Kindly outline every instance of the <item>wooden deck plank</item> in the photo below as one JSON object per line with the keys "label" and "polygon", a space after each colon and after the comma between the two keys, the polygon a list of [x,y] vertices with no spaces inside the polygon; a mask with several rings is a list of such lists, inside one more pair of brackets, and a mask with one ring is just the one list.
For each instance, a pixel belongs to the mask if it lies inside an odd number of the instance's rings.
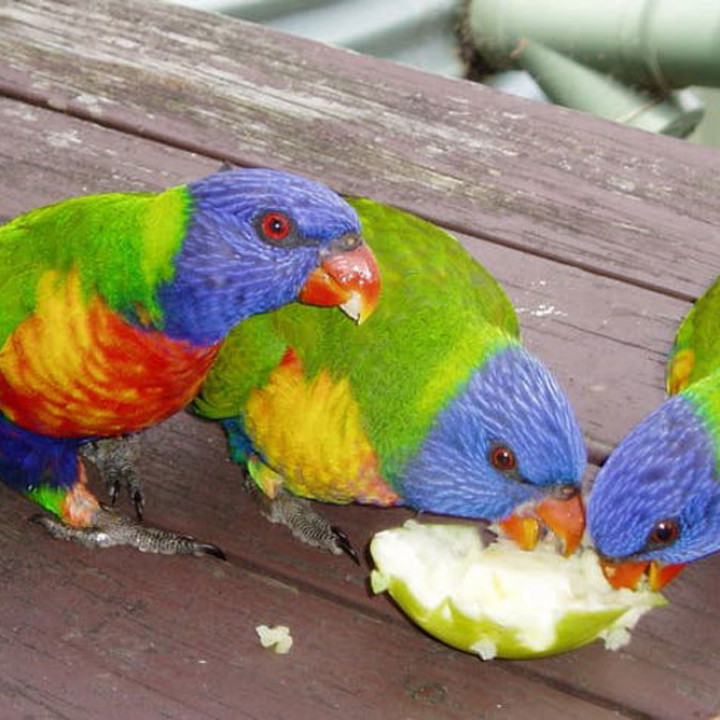
{"label": "wooden deck plank", "polygon": [[[678,323],[688,308],[688,303],[540,257],[523,255],[518,251],[458,233],[468,250],[502,282],[517,308],[527,343],[552,369],[568,391],[587,434],[602,447],[616,443],[627,430],[663,398],[663,362]],[[196,178],[217,168],[216,161],[94,125],[57,112],[27,106],[14,100],[0,99],[0,119],[5,120],[7,129],[0,139],[0,217],[8,218],[39,205],[51,203],[73,194],[119,190],[142,190],[155,189]],[[617,418],[617,397],[623,397],[623,417]]]}
{"label": "wooden deck plank", "polygon": [[[15,518],[0,529],[0,569],[4,578],[0,604],[0,661],[4,667],[0,696],[0,715],[4,718],[44,716],[72,720],[170,718],[177,720],[259,718],[336,718],[339,712],[350,720],[369,717],[414,718],[520,717],[529,715],[550,720],[563,713],[600,720],[610,720],[616,713],[514,672],[500,663],[482,665],[477,659],[454,652],[431,641],[407,625],[383,621],[293,582],[284,582],[234,561],[146,556],[122,549],[100,553],[53,541],[38,529],[19,520],[31,506],[2,488],[0,497],[4,510]],[[205,464],[214,504],[196,503],[192,493],[175,494],[168,514],[191,514],[206,530],[217,524],[216,510],[236,494],[221,484],[221,475]],[[280,657],[260,647],[253,627],[261,623],[289,625],[295,641],[291,654]]]}
{"label": "wooden deck plank", "polygon": [[715,201],[717,151],[632,130],[573,112],[507,97],[481,86],[428,75],[380,60],[356,55],[225,18],[138,1],[79,5],[72,0],[21,0],[0,7],[0,91],[100,122],[242,164],[274,164],[322,178],[343,192],[368,195],[414,211],[455,229],[667,292],[688,299],[701,292],[720,266],[720,248],[717,243],[720,209]]}
{"label": "wooden deck plank", "polygon": [[[325,661],[349,675],[344,686],[333,673],[329,698],[338,686],[350,696],[349,717],[368,711],[371,693],[358,688],[369,661],[377,674],[367,682],[381,695],[389,681],[396,691],[410,672],[413,686],[443,687],[448,717],[463,717],[472,702],[479,703],[491,687],[490,703],[502,704],[507,717],[518,718],[529,709],[524,704],[508,707],[506,697],[537,697],[542,718],[545,706],[573,718],[578,698],[631,718],[708,718],[720,709],[716,678],[720,633],[716,614],[688,609],[682,602],[645,617],[628,649],[612,654],[597,645],[557,658],[522,663],[482,662],[447,649],[413,629],[384,598],[369,598],[365,591],[365,570],[356,568],[347,559],[328,556],[298,545],[285,530],[265,523],[239,491],[235,470],[207,449],[219,440],[217,429],[184,415],[157,429],[144,462],[150,521],[192,532],[220,543],[230,555],[229,565],[209,560],[157,558],[120,550],[94,552],[52,541],[22,519],[32,511],[30,504],[2,489],[0,499],[8,518],[0,535],[1,569],[10,584],[0,601],[4,619],[0,658],[24,658],[6,680],[33,698],[44,690],[70,703],[66,686],[74,687],[93,711],[95,686],[118,685],[119,710],[135,710],[135,702],[146,704],[154,718],[161,697],[186,700],[197,717],[224,717],[213,698],[199,693],[199,679],[192,674],[192,659],[208,659],[227,685],[215,690],[236,713],[245,687],[257,686],[257,697],[271,696],[273,702],[287,702],[287,691],[251,677],[234,673],[257,661],[242,659],[253,647],[252,627],[261,622],[288,623],[297,637],[306,639],[315,610],[325,621],[326,643],[302,669],[288,670],[321,677]],[[406,512],[356,508],[329,508],[326,513],[361,543],[376,529],[397,523]],[[718,563],[689,570],[690,577],[701,582],[706,599],[718,591]],[[568,705],[555,707],[545,685],[568,694]],[[57,677],[51,670],[67,666],[78,671]],[[404,711],[402,695],[390,697]],[[682,578],[669,595],[686,586]],[[350,622],[354,629],[346,634],[342,624]],[[384,696],[373,706],[381,710],[386,700]],[[426,716],[407,707],[410,717]],[[200,466],[205,481],[197,483]]]}
{"label": "wooden deck plank", "polygon": [[[670,588],[672,607],[646,617],[628,649],[613,655],[596,646],[552,660],[485,665],[447,650],[414,630],[384,598],[369,598],[365,590],[366,570],[299,546],[284,530],[266,525],[238,489],[237,470],[224,461],[224,444],[217,428],[183,415],[152,433],[144,461],[149,504],[148,519],[220,543],[231,555],[233,580],[218,602],[207,599],[207,613],[226,612],[225,602],[242,604],[254,592],[235,584],[235,573],[251,572],[257,585],[275,581],[297,588],[292,603],[278,602],[277,609],[319,601],[352,610],[365,634],[365,622],[402,633],[399,647],[411,635],[436,662],[447,663],[441,684],[471,704],[488,682],[501,693],[536,692],[562,714],[579,702],[573,692],[602,708],[622,709],[628,717],[706,717],[720,709],[720,694],[715,684],[717,658],[712,648],[720,646],[720,625],[704,604],[719,591],[720,567],[716,558],[691,569]],[[685,303],[573,268],[467,237],[463,240],[505,283],[518,306],[529,343],[553,366],[583,406],[583,423],[597,422],[598,431],[615,430],[631,411],[623,404],[622,420],[617,418],[617,399],[636,385],[635,410],[643,412],[659,399],[662,355]],[[215,168],[215,161],[10,100],[0,100],[0,116],[9,122],[0,140],[0,217],[71,194],[116,189],[150,189],[198,176]],[[204,582],[214,565],[142,557],[120,551],[95,554],[52,542],[23,521],[31,506],[3,491],[1,496],[13,545],[1,554],[11,559],[3,574],[18,581],[8,611],[22,625],[24,591],[48,575],[73,597],[86,591],[86,579],[127,563],[134,569],[130,578],[113,575],[114,596],[98,594],[96,610],[71,619],[74,627],[108,623],[107,616],[123,615],[121,598],[140,596],[165,598]],[[88,680],[80,687],[94,699],[111,695],[107,683],[133,698],[120,708],[152,717],[182,717],[172,696],[173,679],[197,687],[169,658],[178,647],[187,654],[185,628],[173,645],[163,645],[162,660],[170,663],[171,678],[158,666],[148,678],[131,674],[116,652],[92,644],[84,656],[71,636],[69,651],[59,639],[51,657],[42,656],[43,641],[7,631],[8,654],[18,655],[32,680],[7,679],[5,695],[20,707],[42,713],[45,706],[76,717],[71,693],[61,689],[74,683],[71,669],[81,663]],[[361,545],[377,530],[399,523],[409,513],[361,508],[330,508],[327,513]],[[140,643],[138,626],[128,630],[124,621],[106,632],[119,643]],[[224,717],[217,700],[204,698],[192,717]],[[173,591],[144,587],[147,575],[168,574]],[[479,684],[473,691],[451,681],[458,664],[467,662],[468,684]],[[365,655],[365,642],[339,634],[337,643]],[[344,662],[348,674],[358,659],[337,660],[335,643],[327,651],[329,662]],[[606,390],[593,393],[586,378],[596,370]],[[221,670],[229,687],[241,683],[234,666]],[[170,620],[151,616],[164,643]],[[53,670],[52,690],[41,687],[40,677]],[[221,629],[215,624],[200,643],[203,649]],[[56,569],[32,559],[48,552]],[[567,692],[570,705],[552,705],[561,692]],[[63,623],[50,612],[48,634]],[[369,700],[363,694],[355,699],[358,714]],[[241,701],[223,685],[215,694],[229,693],[233,704]],[[339,693],[355,694],[351,680]],[[296,622],[304,629],[308,618],[300,613]],[[89,663],[98,662],[103,669],[92,674]],[[608,361],[594,362],[603,347]],[[627,367],[636,369],[639,378],[628,377]],[[220,654],[235,658],[228,644]],[[485,668],[501,666],[502,676]],[[208,480],[198,483],[199,467]],[[142,645],[141,659],[152,652]],[[319,656],[312,672],[321,672]],[[272,691],[264,685],[261,696]],[[417,662],[408,655],[402,662]]]}
{"label": "wooden deck plank", "polygon": [[[720,620],[707,603],[720,592],[720,555],[690,567],[667,591],[670,607],[654,611],[641,621],[629,646],[616,653],[605,651],[599,643],[557,658],[503,664],[511,672],[573,688],[615,706],[630,709],[638,715],[671,720],[696,717],[706,719],[720,711],[720,691],[716,683],[720,653]],[[320,554],[296,543],[285,529],[263,525],[253,506],[232,490],[235,501],[210,509],[217,500],[206,486],[200,489],[193,473],[202,461],[206,466],[222,447],[222,438],[211,428],[193,418],[181,416],[172,420],[172,429],[168,425],[150,431],[155,438],[146,447],[147,476],[151,482],[172,467],[172,486],[163,482],[148,486],[155,498],[150,509],[157,522],[172,523],[216,542],[233,555],[233,562],[258,564],[282,580],[296,584],[308,582],[326,594],[333,594],[339,601],[395,624],[405,621],[385,599],[370,597],[364,590],[367,569],[354,567],[348,560]],[[326,506],[322,511],[348,534],[359,547],[364,547],[374,532],[397,525],[411,515],[408,511]],[[176,507],[185,507],[183,497],[194,492],[202,511],[185,511],[181,518],[167,513]],[[239,470],[228,463],[216,470],[224,479],[221,488],[238,483]],[[216,448],[212,456],[205,452],[206,443]],[[214,518],[214,524],[206,526],[207,518]]]}
{"label": "wooden deck plank", "polygon": [[[716,153],[565,112],[504,97],[484,88],[434,77],[219,18],[135,2],[91,4],[40,0],[19,0],[0,8],[0,91],[30,102],[0,101],[0,217],[76,193],[159,187],[205,174],[220,156],[251,164],[283,166],[330,182],[337,190],[371,195],[465,232],[461,239],[506,286],[520,312],[527,340],[568,389],[590,436],[609,445],[662,397],[662,360],[679,318],[719,267]],[[266,525],[239,490],[236,469],[226,463],[219,429],[182,415],[153,432],[143,462],[149,504],[148,519],[218,542],[230,553],[230,563],[145,557],[123,550],[93,553],[51,541],[23,520],[32,506],[2,488],[0,494],[5,519],[0,528],[1,609],[0,656],[7,671],[0,682],[0,716],[180,718],[295,717],[368,717],[547,717],[708,718],[719,714],[720,623],[710,601],[720,592],[720,558],[713,557],[690,568],[668,590],[672,605],[645,617],[628,649],[610,654],[597,645],[558,658],[524,663],[482,663],[444,647],[416,631],[385,599],[367,596],[364,569],[299,546],[284,530]],[[363,545],[375,530],[401,522],[408,512],[329,507],[327,514]],[[260,650],[251,627],[267,620],[290,623],[299,645],[287,659]]]}

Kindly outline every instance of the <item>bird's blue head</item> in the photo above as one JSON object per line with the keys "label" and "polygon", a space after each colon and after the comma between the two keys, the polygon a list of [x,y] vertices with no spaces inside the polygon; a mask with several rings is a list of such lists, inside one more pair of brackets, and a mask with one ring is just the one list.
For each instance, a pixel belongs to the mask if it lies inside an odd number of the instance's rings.
{"label": "bird's blue head", "polygon": [[545,367],[521,347],[514,343],[492,355],[472,374],[468,382],[440,412],[419,452],[403,470],[402,494],[407,504],[422,510],[494,521],[503,519],[518,509],[552,497],[562,502],[572,499],[578,505],[573,527],[562,531],[582,535],[582,517],[578,492],[586,462],[586,452],[582,435],[568,399]]}
{"label": "bird's blue head", "polygon": [[379,295],[379,273],[372,253],[363,242],[357,214],[343,199],[324,185],[290,173],[264,169],[238,169],[218,172],[187,186],[190,204],[190,218],[182,247],[174,262],[176,271],[172,280],[160,288],[158,295],[165,318],[164,332],[203,346],[219,341],[240,321],[249,316],[271,310],[295,300],[320,305],[339,305],[356,320],[363,321],[372,311]]}
{"label": "bird's blue head", "polygon": [[[681,565],[720,550],[720,482],[717,471],[717,446],[698,404],[687,391],[669,399],[631,430],[610,456],[593,483],[587,503],[588,530],[597,550],[611,568],[633,564],[639,568],[655,562],[655,576],[664,565]],[[631,575],[628,582],[622,581],[618,572],[617,586],[634,584],[638,575]],[[612,568],[608,576],[612,583],[617,570]],[[661,587],[667,580],[655,580],[655,587]]]}

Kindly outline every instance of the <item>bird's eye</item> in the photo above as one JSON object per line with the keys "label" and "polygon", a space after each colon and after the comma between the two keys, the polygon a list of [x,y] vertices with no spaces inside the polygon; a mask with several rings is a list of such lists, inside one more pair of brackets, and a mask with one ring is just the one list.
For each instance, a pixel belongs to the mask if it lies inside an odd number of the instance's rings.
{"label": "bird's eye", "polygon": [[671,545],[678,537],[680,532],[678,522],[673,519],[664,519],[657,522],[653,527],[648,537],[648,545],[654,547]]}
{"label": "bird's eye", "polygon": [[515,455],[510,449],[504,446],[495,446],[490,453],[490,460],[493,467],[502,472],[509,472],[515,469],[517,463]]}
{"label": "bird's eye", "polygon": [[275,211],[267,213],[263,216],[260,224],[260,228],[263,234],[268,241],[280,241],[285,239],[290,235],[291,225],[290,219],[285,214]]}

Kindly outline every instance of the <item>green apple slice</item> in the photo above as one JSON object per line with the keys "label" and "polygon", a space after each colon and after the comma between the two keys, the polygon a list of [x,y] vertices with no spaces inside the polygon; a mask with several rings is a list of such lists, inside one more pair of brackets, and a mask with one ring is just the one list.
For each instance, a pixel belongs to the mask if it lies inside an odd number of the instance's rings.
{"label": "green apple slice", "polygon": [[374,593],[387,591],[406,614],[429,634],[458,649],[478,654],[484,659],[541,657],[565,652],[602,637],[608,649],[616,649],[629,642],[629,631],[648,609],[667,603],[661,594],[647,590],[613,589],[605,579],[595,553],[588,547],[568,558],[557,553],[551,543],[541,544],[531,552],[521,550],[509,540],[501,539],[484,548],[476,525],[465,524],[423,524],[409,520],[404,526],[380,532],[374,536],[369,548],[376,567],[370,576]]}

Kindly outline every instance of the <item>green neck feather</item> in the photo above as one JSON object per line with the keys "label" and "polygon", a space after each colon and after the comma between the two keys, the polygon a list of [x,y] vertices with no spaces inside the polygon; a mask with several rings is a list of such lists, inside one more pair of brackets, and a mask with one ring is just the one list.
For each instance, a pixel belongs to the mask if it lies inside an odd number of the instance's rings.
{"label": "green neck feather", "polygon": [[680,393],[688,398],[702,419],[710,435],[715,441],[717,449],[717,465],[719,474],[720,472],[720,369],[692,384]]}

